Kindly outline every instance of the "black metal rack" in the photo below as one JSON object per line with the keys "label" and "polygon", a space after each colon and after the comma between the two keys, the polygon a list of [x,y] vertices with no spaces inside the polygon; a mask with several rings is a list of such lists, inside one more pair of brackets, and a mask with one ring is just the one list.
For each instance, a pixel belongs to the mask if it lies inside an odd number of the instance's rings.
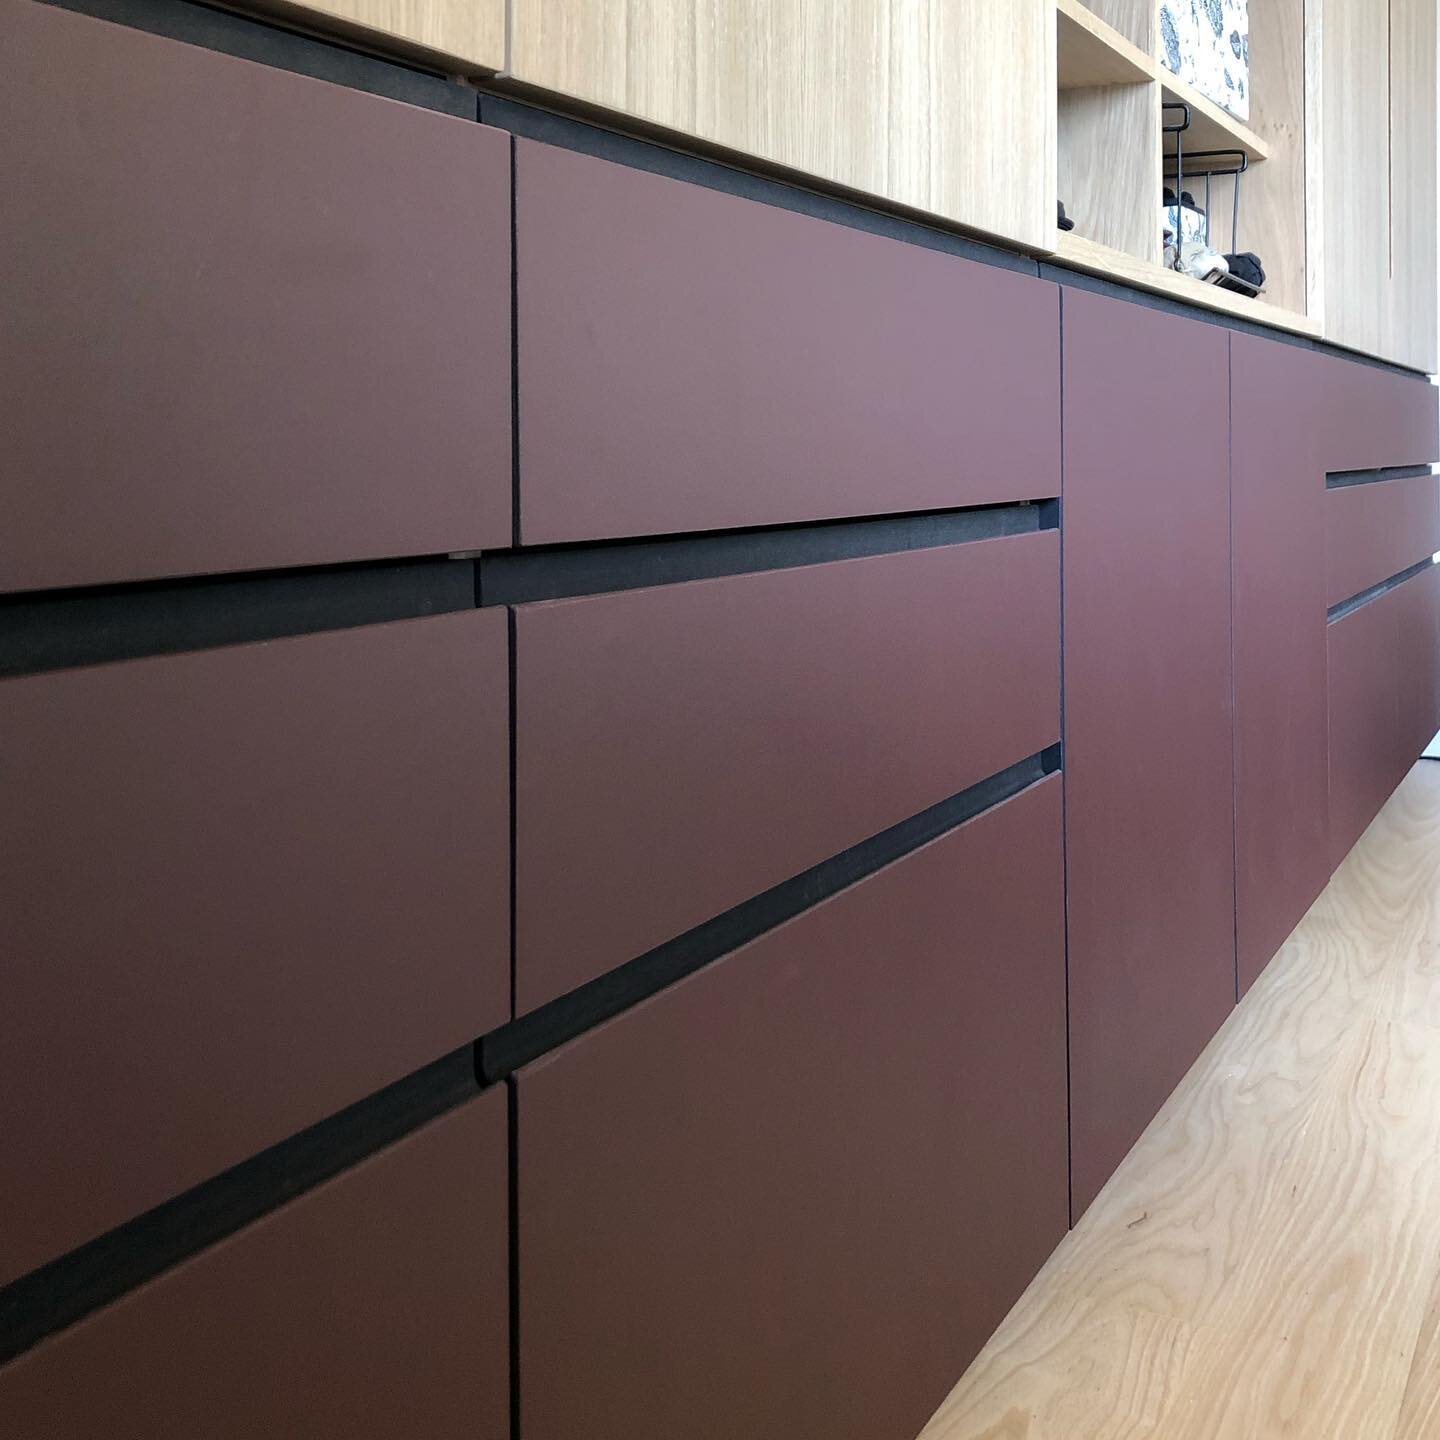
{"label": "black metal rack", "polygon": [[[1183,136],[1192,124],[1191,106],[1181,101],[1162,101],[1162,112],[1179,112],[1179,118],[1173,123],[1162,123],[1162,133],[1176,135],[1176,147],[1174,155],[1164,155],[1165,179],[1172,181],[1176,199],[1175,270],[1182,270],[1183,205],[1180,199],[1185,184],[1187,160],[1199,163],[1191,178],[1204,179],[1205,201],[1203,209],[1205,242],[1211,245],[1210,224],[1213,180],[1217,177],[1230,177],[1232,182],[1231,253],[1239,253],[1238,226],[1240,180],[1249,168],[1249,156],[1241,149],[1195,151],[1185,154]],[[1258,287],[1230,272],[1216,282],[1218,287],[1253,297],[1261,293]]]}

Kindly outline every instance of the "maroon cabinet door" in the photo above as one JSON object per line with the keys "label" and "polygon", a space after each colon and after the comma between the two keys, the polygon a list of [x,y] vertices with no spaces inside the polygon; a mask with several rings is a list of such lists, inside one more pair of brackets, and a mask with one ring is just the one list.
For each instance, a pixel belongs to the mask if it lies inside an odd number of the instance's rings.
{"label": "maroon cabinet door", "polygon": [[470,613],[0,681],[0,869],[7,887],[0,928],[5,975],[6,1042],[0,1046],[0,1284],[13,1278],[465,1043],[508,1016],[508,762],[506,621],[500,612]]}
{"label": "maroon cabinet door", "polygon": [[510,541],[509,143],[500,132],[27,0],[0,0],[0,172],[5,176],[0,216],[0,430],[6,447],[0,477],[0,592],[447,551]]}
{"label": "maroon cabinet door", "polygon": [[[1229,1011],[1235,999],[1232,814],[1229,503],[1226,427],[1227,335],[1223,330],[1073,289],[1064,295],[1064,464],[1063,561],[1067,876],[1073,1205],[1078,1218]],[[1219,417],[1219,423],[1194,424],[1196,415]]]}
{"label": "maroon cabinet door", "polygon": [[1403,743],[1399,707],[1400,672],[1399,617],[1401,590],[1388,592],[1328,626],[1330,759],[1329,798],[1332,866],[1338,866],[1383,805],[1404,772],[1398,761]]}
{"label": "maroon cabinet door", "polygon": [[1036,279],[521,139],[516,150],[520,526],[526,543],[722,528],[1048,497],[1058,494],[1058,289]]}
{"label": "maroon cabinet door", "polygon": [[251,1440],[258,1436],[304,1436],[306,1440],[391,1440],[408,1435],[434,1440],[509,1440],[506,1109],[503,1091],[491,1091],[152,1281],[0,1369],[0,1410],[6,1433],[30,1440],[71,1440],[91,1436],[122,1440]]}
{"label": "maroon cabinet door", "polygon": [[517,611],[516,941],[518,1010],[529,1010],[1046,747],[1059,736],[1059,537],[1050,532],[521,607]]}
{"label": "maroon cabinet door", "polygon": [[1232,552],[1235,725],[1235,815],[1237,964],[1241,993],[1257,978],[1329,879],[1326,615],[1326,464],[1318,417],[1327,402],[1327,367],[1338,362],[1280,342],[1236,334],[1231,337]]}
{"label": "maroon cabinet door", "polygon": [[1334,606],[1432,556],[1440,547],[1440,477],[1426,475],[1351,485],[1327,490],[1325,499],[1327,603]]}
{"label": "maroon cabinet door", "polygon": [[1432,566],[1398,588],[1399,724],[1399,764],[1403,775],[1440,729],[1440,567]]}
{"label": "maroon cabinet door", "polygon": [[1065,1056],[1060,784],[1052,776],[519,1073],[517,1083],[520,1413],[527,1440],[911,1440],[1066,1230]]}

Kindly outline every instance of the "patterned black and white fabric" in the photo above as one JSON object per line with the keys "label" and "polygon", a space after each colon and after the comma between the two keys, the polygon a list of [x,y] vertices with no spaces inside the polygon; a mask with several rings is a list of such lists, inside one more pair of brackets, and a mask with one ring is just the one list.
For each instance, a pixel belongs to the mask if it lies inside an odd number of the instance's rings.
{"label": "patterned black and white fabric", "polygon": [[1160,57],[1164,66],[1240,119],[1249,118],[1249,53],[1248,0],[1162,0]]}

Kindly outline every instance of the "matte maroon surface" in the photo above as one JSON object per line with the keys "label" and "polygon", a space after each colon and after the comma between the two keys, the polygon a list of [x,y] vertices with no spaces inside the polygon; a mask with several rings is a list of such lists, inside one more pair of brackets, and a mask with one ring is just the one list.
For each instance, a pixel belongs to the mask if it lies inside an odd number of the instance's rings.
{"label": "matte maroon surface", "polygon": [[1330,760],[1329,793],[1332,868],[1339,864],[1383,805],[1404,772],[1397,762],[1400,754],[1398,592],[1391,592],[1345,616],[1328,627]]}
{"label": "matte maroon surface", "polygon": [[1370,469],[1440,461],[1440,416],[1437,412],[1437,390],[1423,377],[1400,374],[1336,356],[1316,356],[1309,369],[1312,377],[1302,414],[1304,431],[1318,440],[1326,471]]}
{"label": "matte maroon surface", "polygon": [[1324,367],[1334,362],[1300,348],[1252,336],[1231,335],[1231,417],[1236,899],[1237,964],[1242,993],[1259,975],[1324,886],[1331,872],[1327,799],[1328,758],[1326,665],[1325,468],[1318,430],[1325,391]]}
{"label": "matte maroon surface", "polygon": [[0,213],[0,301],[7,339],[1,348],[0,591],[451,551],[510,541],[509,140],[495,130],[26,0],[0,0],[0,168],[7,178]]}
{"label": "matte maroon surface", "polygon": [[80,669],[0,683],[0,868],[8,889],[0,935],[5,967],[6,1043],[0,1047],[0,1283],[21,1274],[466,1042],[508,1016],[508,786],[505,616],[473,612],[200,653]]}
{"label": "matte maroon surface", "polygon": [[1051,283],[522,139],[516,145],[521,534],[527,543],[753,525],[1054,496],[1059,484],[1058,289]]}
{"label": "matte maroon surface", "polygon": [[1440,567],[1432,567],[1399,586],[1396,595],[1397,604],[1399,677],[1399,767],[1403,775],[1440,729]]}
{"label": "matte maroon surface", "polygon": [[1064,563],[1065,763],[1073,1207],[1078,1219],[1228,1012],[1235,1001],[1228,437],[1224,426],[1193,426],[1196,412],[1225,413],[1229,337],[1220,329],[1073,289],[1063,299],[1065,424]]}
{"label": "matte maroon surface", "polygon": [[0,1371],[0,1409],[7,1434],[40,1440],[106,1436],[118,1440],[251,1440],[258,1436],[304,1436],[308,1440],[390,1440],[407,1435],[436,1440],[509,1440],[506,1118],[504,1091],[491,1091],[58,1335]]}
{"label": "matte maroon surface", "polygon": [[1327,604],[1335,605],[1433,555],[1440,547],[1440,476],[1420,476],[1341,487],[1327,491],[1325,500],[1326,532]]}
{"label": "matte maroon surface", "polygon": [[521,1412],[527,1440],[737,1440],[911,1440],[1066,1230],[1065,1050],[1060,781],[1054,776],[521,1072],[518,1081]]}
{"label": "matte maroon surface", "polygon": [[1059,739],[1058,537],[1051,532],[523,607],[517,611],[517,1007],[531,1009]]}

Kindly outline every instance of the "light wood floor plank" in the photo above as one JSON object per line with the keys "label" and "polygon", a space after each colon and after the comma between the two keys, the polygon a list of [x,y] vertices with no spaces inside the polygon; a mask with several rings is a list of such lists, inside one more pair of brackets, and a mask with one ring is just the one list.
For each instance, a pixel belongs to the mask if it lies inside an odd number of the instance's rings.
{"label": "light wood floor plank", "polygon": [[1436,1440],[1440,1435],[1440,765],[1422,763],[1412,772],[1242,1004],[1229,1019],[1080,1223],[1059,1248],[928,1425],[922,1440],[1174,1440]]}

